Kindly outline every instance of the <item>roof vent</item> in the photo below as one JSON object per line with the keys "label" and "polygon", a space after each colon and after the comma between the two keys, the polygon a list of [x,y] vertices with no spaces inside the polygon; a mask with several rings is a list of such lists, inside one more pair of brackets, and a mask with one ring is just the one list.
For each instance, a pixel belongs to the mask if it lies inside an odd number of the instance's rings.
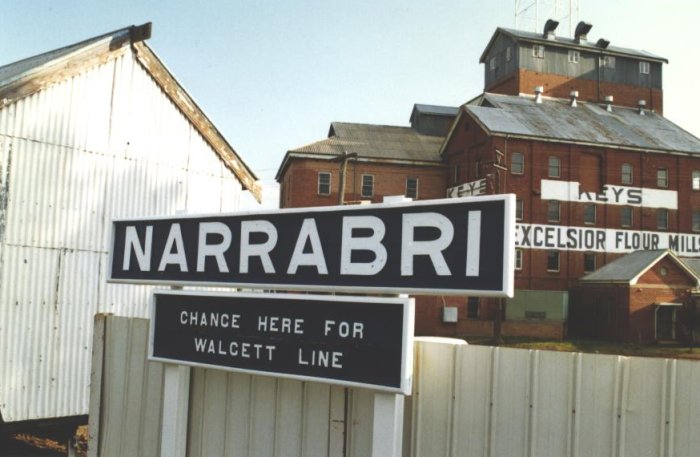
{"label": "roof vent", "polygon": [[552,19],[548,19],[545,24],[544,29],[543,37],[547,39],[551,39],[551,40],[555,39],[555,29],[558,27],[559,23],[558,21]]}
{"label": "roof vent", "polygon": [[592,24],[588,23],[584,21],[580,21],[577,25],[575,31],[575,39],[577,43],[583,42],[587,41],[587,35],[591,28],[592,28]]}
{"label": "roof vent", "polygon": [[535,92],[535,103],[537,104],[541,104],[542,102],[542,94],[544,90],[544,87],[542,86],[536,86],[534,90]]}
{"label": "roof vent", "polygon": [[577,99],[579,95],[579,92],[575,90],[571,90],[573,91],[570,91],[570,106],[575,108],[576,106],[577,108]]}
{"label": "roof vent", "polygon": [[646,100],[640,99],[638,102],[638,111],[640,115],[645,115],[645,113],[644,109],[646,105]]}
{"label": "roof vent", "polygon": [[601,38],[596,42],[596,46],[603,49],[607,49],[610,43],[610,41]]}
{"label": "roof vent", "polygon": [[612,95],[606,95],[604,99],[606,107],[605,106],[606,111],[611,112],[613,111],[612,106],[614,98]]}

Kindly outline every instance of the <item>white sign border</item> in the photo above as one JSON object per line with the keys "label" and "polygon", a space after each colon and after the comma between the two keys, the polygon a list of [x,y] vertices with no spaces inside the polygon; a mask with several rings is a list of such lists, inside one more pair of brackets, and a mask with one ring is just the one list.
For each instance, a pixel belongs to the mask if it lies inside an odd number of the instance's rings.
{"label": "white sign border", "polygon": [[210,213],[126,218],[114,219],[111,224],[107,274],[107,282],[117,284],[214,287],[273,290],[287,290],[321,292],[328,292],[328,286],[296,284],[219,282],[167,280],[114,279],[112,272],[115,236],[115,224],[132,221],[139,222],[175,219],[195,219],[213,217],[239,217],[285,213],[306,213],[329,212],[341,210],[359,210],[457,204],[496,201],[504,201],[504,231],[502,284],[500,290],[487,291],[478,289],[451,289],[384,287],[334,286],[336,292],[361,293],[428,295],[498,297],[513,297],[514,292],[515,240],[515,194],[495,194],[475,197],[448,198],[397,203],[378,203],[367,206],[363,205],[308,207],[273,210],[248,211],[224,213]]}
{"label": "white sign border", "polygon": [[[413,379],[413,358],[415,307],[415,300],[406,296],[396,297],[372,297],[276,293],[214,292],[210,291],[176,290],[167,290],[155,289],[151,295],[150,304],[150,311],[148,360],[151,361],[254,375],[291,379],[300,381],[315,382],[358,388],[363,388],[406,395],[411,395]],[[401,379],[399,388],[334,379],[246,369],[179,360],[154,356],[155,299],[156,295],[170,295],[212,297],[250,298],[261,299],[288,300],[330,301],[358,303],[371,303],[394,304],[403,308]]]}

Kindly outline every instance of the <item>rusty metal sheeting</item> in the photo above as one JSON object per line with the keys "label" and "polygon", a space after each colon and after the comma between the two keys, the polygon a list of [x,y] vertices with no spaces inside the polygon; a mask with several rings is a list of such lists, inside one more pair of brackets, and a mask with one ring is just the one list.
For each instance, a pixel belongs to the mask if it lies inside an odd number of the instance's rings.
{"label": "rusty metal sheeting", "polygon": [[647,110],[642,116],[637,108],[614,106],[612,112],[608,112],[603,104],[579,102],[577,107],[571,107],[568,101],[563,99],[544,98],[542,103],[536,103],[532,97],[504,95],[487,93],[480,99],[492,106],[464,105],[465,111],[474,118],[490,132],[497,135],[509,135],[549,141],[574,142],[619,148],[640,149],[656,152],[673,152],[695,154],[700,154],[700,140],[662,116]]}
{"label": "rusty metal sheeting", "polygon": [[434,136],[422,135],[408,127],[332,122],[329,138],[289,151],[291,153],[306,153],[341,156],[343,152],[354,153],[363,158],[390,159],[441,162],[439,151],[443,138]]}

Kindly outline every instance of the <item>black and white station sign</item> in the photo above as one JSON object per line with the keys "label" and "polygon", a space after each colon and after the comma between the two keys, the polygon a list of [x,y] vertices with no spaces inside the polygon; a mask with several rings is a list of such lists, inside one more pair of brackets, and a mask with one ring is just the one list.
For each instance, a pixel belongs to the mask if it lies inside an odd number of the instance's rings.
{"label": "black and white station sign", "polygon": [[113,282],[189,285],[220,285],[289,290],[345,291],[367,293],[395,293],[512,296],[513,285],[514,217],[514,195],[496,195],[489,196],[388,204],[291,209],[263,212],[114,221],[109,280]]}
{"label": "black and white station sign", "polygon": [[153,300],[151,326],[151,359],[189,365],[362,387],[410,394],[411,383],[413,304],[408,298],[346,297],[316,295],[219,293],[172,291],[156,291]]}

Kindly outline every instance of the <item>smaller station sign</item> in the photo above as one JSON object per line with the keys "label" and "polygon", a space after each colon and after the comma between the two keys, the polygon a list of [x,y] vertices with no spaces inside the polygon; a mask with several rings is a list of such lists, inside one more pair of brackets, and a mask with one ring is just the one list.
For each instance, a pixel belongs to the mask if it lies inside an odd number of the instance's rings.
{"label": "smaller station sign", "polygon": [[413,300],[408,298],[344,297],[326,295],[218,293],[182,291],[156,291],[153,296],[151,326],[150,359],[255,374],[269,375],[410,394],[412,369]]}

